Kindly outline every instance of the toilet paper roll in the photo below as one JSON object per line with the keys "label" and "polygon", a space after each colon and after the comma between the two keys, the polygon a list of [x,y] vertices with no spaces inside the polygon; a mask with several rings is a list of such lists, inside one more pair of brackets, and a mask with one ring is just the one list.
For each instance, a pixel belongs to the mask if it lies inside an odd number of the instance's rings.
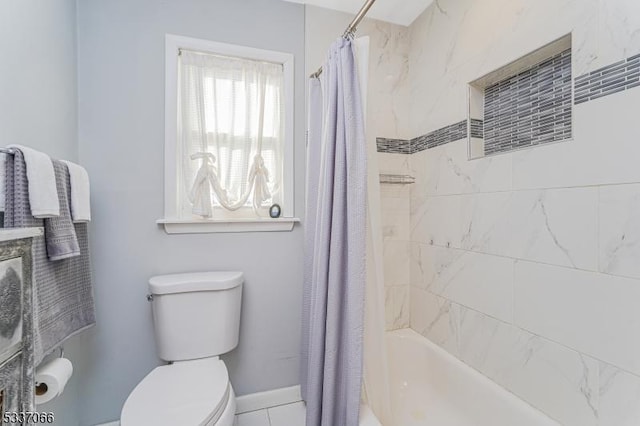
{"label": "toilet paper roll", "polygon": [[35,404],[43,404],[62,394],[65,387],[73,372],[73,367],[71,361],[65,358],[56,358],[47,362],[36,370],[35,383]]}

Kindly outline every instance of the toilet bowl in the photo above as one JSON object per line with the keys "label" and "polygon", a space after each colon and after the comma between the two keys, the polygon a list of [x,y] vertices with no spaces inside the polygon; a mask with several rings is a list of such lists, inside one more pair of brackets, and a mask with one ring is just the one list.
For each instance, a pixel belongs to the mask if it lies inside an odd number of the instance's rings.
{"label": "toilet bowl", "polygon": [[205,272],[167,275],[152,278],[149,283],[150,288],[157,350],[159,356],[170,363],[154,369],[136,386],[127,399],[122,409],[120,426],[233,426],[236,407],[235,397],[226,366],[218,356],[235,348],[238,342],[241,294],[243,275],[238,272]]}
{"label": "toilet bowl", "polygon": [[192,426],[229,426],[233,424],[236,406],[234,393],[229,380],[225,364],[219,359],[208,358],[206,359],[180,362],[175,364],[158,367],[146,376],[136,387],[126,401],[121,414],[121,426],[174,426],[179,425]]}

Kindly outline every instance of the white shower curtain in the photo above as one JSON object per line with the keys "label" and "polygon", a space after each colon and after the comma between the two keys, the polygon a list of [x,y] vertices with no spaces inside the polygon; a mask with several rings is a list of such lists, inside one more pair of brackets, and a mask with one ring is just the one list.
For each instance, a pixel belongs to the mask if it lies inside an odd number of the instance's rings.
{"label": "white shower curtain", "polygon": [[[309,80],[309,110],[306,223],[305,228],[305,277],[303,312],[302,374],[301,378],[303,398],[307,401],[307,426],[357,426],[361,395],[384,425],[390,418],[387,362],[384,341],[384,293],[382,279],[382,245],[377,158],[375,140],[366,141],[364,130],[368,60],[368,37],[354,41],[340,39],[331,48],[328,59],[323,68],[322,80],[314,79]],[[352,203],[340,204],[345,198]]]}
{"label": "white shower curtain", "polygon": [[304,307],[303,312],[302,382],[303,394],[307,404],[306,426],[358,426],[362,380],[362,353],[364,298],[366,278],[366,219],[367,159],[363,112],[354,47],[351,40],[340,38],[331,46],[319,85],[315,81],[310,83],[310,112],[317,114],[320,103],[318,96],[322,96],[322,115],[310,116],[307,199]]}
{"label": "white shower curtain", "polygon": [[[377,146],[375,136],[367,135],[367,237],[366,260],[367,274],[365,290],[363,353],[364,370],[363,375],[363,400],[383,425],[391,425],[391,406],[389,390],[389,374],[387,353],[385,339],[385,296],[384,291],[383,248],[381,217],[380,188]],[[365,121],[367,116],[366,110],[368,90],[369,37],[362,37],[355,40],[360,84]]]}

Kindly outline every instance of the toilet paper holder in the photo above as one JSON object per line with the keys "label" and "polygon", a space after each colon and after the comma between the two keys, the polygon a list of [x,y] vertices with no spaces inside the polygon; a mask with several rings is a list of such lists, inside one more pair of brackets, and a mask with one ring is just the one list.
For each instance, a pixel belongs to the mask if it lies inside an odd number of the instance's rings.
{"label": "toilet paper holder", "polygon": [[[48,386],[44,383],[36,383],[35,390],[36,395],[41,395],[47,392],[48,388]],[[59,353],[58,358],[63,358],[64,356],[64,348],[61,346],[59,349]]]}
{"label": "toilet paper holder", "polygon": [[36,371],[34,379],[35,384],[34,395],[36,404],[43,404],[48,402],[55,398],[59,397],[63,392],[65,387],[73,373],[73,366],[70,360],[64,357],[64,349],[59,346],[59,354],[50,354],[49,358],[46,362],[39,365]]}

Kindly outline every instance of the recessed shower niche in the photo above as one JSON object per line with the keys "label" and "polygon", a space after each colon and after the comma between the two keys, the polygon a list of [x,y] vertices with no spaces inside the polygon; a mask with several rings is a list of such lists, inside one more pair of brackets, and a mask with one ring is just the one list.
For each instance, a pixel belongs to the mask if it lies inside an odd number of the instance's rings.
{"label": "recessed shower niche", "polygon": [[469,157],[472,159],[558,141],[568,140],[572,138],[572,94],[571,35],[567,35],[469,83],[468,133],[469,143]]}

